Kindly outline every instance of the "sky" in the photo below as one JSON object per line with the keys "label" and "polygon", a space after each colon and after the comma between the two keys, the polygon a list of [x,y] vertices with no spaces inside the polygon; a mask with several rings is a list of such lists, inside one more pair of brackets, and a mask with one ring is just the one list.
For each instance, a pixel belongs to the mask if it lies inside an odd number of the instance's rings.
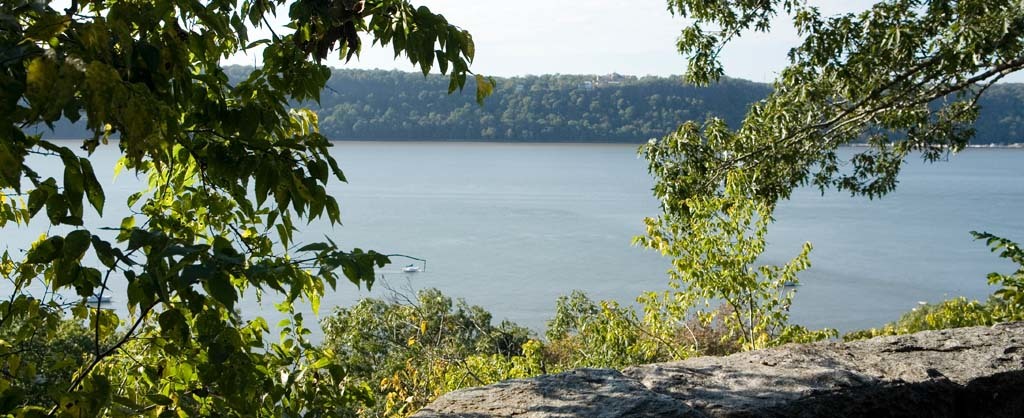
{"label": "sky", "polygon": [[[412,0],[414,5],[425,6],[447,18],[449,22],[472,32],[476,46],[476,58],[471,67],[475,73],[491,76],[517,76],[533,74],[581,74],[678,75],[685,71],[686,61],[675,49],[676,39],[688,22],[668,13],[666,0]],[[786,16],[776,18],[770,33],[748,33],[728,45],[720,56],[727,76],[762,82],[771,82],[787,63],[786,53],[800,41]],[[328,65],[339,68],[418,70],[402,58],[395,60],[391,48],[371,47],[367,41],[360,57],[347,63],[334,59],[327,61]],[[823,15],[864,11],[877,0],[807,0],[820,8]],[[227,59],[224,64],[259,65],[259,55],[258,51],[248,54]],[[1024,71],[1005,77],[1002,82],[1024,82]],[[70,0],[54,0],[54,7],[66,7]],[[269,36],[269,31],[254,31],[250,36]],[[282,26],[287,12],[287,7],[280,10]]]}
{"label": "sky", "polygon": [[[476,73],[491,76],[517,76],[533,74],[579,74],[678,75],[685,71],[686,61],[675,49],[676,39],[688,21],[669,14],[664,0],[413,0],[414,5],[425,6],[447,18],[449,22],[473,33],[476,46],[476,58],[470,69]],[[800,41],[787,18],[777,18],[771,33],[749,33],[728,45],[721,56],[727,76],[769,83],[786,64],[786,53]],[[328,60],[327,64],[338,68],[419,70],[400,57],[397,61],[390,48],[370,47],[367,41],[360,57],[347,63],[337,59]],[[820,8],[824,15],[863,11],[876,0],[808,0]],[[259,50],[247,55],[237,55],[226,60],[224,64],[259,65]],[[1024,71],[1005,78],[1005,82],[1024,82]],[[71,0],[54,0],[51,7],[64,9]],[[269,30],[251,32],[250,37],[269,37]],[[287,7],[279,9],[281,26],[287,13]]]}
{"label": "sky", "polygon": [[[529,0],[507,1],[481,0],[414,0],[413,4],[426,6],[436,13],[442,13],[449,22],[470,31],[476,43],[476,58],[472,66],[473,72],[493,76],[509,76],[556,73],[567,74],[586,74],[675,75],[684,73],[686,61],[675,49],[676,39],[687,21],[669,14],[665,0]],[[723,52],[722,59],[728,76],[763,82],[771,81],[786,64],[786,52],[800,40],[786,19],[779,19],[771,33],[752,33],[734,42]],[[333,59],[328,65],[344,68],[417,70],[406,62],[395,60],[390,49],[364,47],[361,57],[348,63]],[[863,10],[874,2],[869,0],[816,1],[824,14]],[[230,59],[235,64],[255,64],[253,56]]]}

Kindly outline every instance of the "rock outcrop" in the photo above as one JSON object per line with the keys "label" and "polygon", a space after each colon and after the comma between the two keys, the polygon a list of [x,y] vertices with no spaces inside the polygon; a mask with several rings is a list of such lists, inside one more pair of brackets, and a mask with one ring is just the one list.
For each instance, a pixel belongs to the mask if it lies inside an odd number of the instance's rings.
{"label": "rock outcrop", "polygon": [[741,353],[724,357],[701,357],[678,362],[645,365],[624,370],[583,369],[530,379],[515,380],[448,393],[413,416],[418,418],[553,417],[896,417],[1024,417],[1024,322],[991,326],[932,331],[846,343],[825,342]]}

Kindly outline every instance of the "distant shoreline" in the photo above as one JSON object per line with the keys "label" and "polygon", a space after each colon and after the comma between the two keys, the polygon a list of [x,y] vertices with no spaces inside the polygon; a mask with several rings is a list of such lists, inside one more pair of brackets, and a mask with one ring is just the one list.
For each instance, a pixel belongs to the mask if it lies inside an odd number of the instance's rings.
{"label": "distant shoreline", "polygon": [[[591,145],[641,145],[648,142],[646,140],[628,141],[613,139],[560,140],[503,140],[471,139],[338,139],[328,138],[332,142],[386,143],[486,143],[535,145],[542,144],[563,145],[578,144]],[[1024,142],[998,143],[971,143],[966,146],[970,149],[1024,150]],[[850,148],[866,148],[870,146],[866,143],[850,143],[840,146]],[[81,140],[85,138],[45,138],[46,140],[59,141],[75,141]],[[114,142],[121,140],[113,136],[109,141]]]}
{"label": "distant shoreline", "polygon": [[1020,149],[1024,149],[1024,143],[1017,143],[1003,144],[991,143],[989,144],[969,144],[967,148],[1003,148]]}
{"label": "distant shoreline", "polygon": [[[582,144],[587,145],[641,145],[648,142],[645,140],[632,141],[612,139],[556,140],[510,140],[466,139],[330,139],[331,142],[389,143],[485,143],[508,144],[541,145],[545,144],[560,145]],[[1024,150],[1024,142],[998,143],[971,143],[966,146],[970,149],[993,149]],[[847,143],[839,148],[868,148],[868,143]]]}
{"label": "distant shoreline", "polygon": [[[975,149],[1024,149],[1024,143],[991,143],[987,144],[968,144],[966,148]],[[864,148],[869,147],[869,144],[863,143],[857,143],[853,144],[844,145],[848,147],[853,147]]]}

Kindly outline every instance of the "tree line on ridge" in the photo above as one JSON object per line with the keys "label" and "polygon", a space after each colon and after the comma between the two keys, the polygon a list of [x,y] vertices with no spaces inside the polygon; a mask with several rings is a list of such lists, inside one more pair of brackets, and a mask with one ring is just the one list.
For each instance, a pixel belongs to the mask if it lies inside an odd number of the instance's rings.
{"label": "tree line on ridge", "polygon": [[[678,77],[595,75],[549,75],[497,78],[494,92],[481,107],[475,101],[473,79],[468,80],[466,93],[447,95],[448,79],[442,76],[398,71],[334,69],[326,88],[322,91],[320,105],[310,104],[319,113],[321,133],[333,140],[418,140],[441,141],[460,140],[514,142],[603,142],[640,143],[669,133],[685,120],[702,120],[712,116],[723,118],[730,126],[737,127],[745,115],[748,105],[767,96],[771,91],[771,85],[730,78],[709,87],[688,86]],[[972,142],[982,144],[1024,143],[1024,84],[1007,83],[995,86],[981,99],[981,112],[975,127],[977,134]],[[54,126],[53,137],[74,138],[87,136],[83,128],[62,121]],[[225,70],[233,80],[244,79],[252,67],[231,66]]]}

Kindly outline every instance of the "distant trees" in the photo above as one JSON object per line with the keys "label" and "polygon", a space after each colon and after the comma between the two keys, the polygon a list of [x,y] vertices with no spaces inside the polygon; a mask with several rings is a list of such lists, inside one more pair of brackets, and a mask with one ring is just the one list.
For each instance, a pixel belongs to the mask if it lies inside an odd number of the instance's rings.
{"label": "distant trees", "polygon": [[728,80],[712,88],[699,88],[683,85],[678,79],[654,77],[625,78],[612,84],[596,82],[596,76],[550,75],[496,79],[496,87],[485,106],[477,106],[472,97],[446,96],[445,80],[439,77],[392,71],[334,70],[321,100],[320,114],[323,133],[333,139],[434,140],[561,141],[600,141],[639,142],[662,135],[682,120],[714,114],[736,123],[740,121],[748,104],[770,93],[768,86],[739,80]]}
{"label": "distant trees", "polygon": [[[639,143],[667,134],[683,121],[720,117],[732,128],[739,127],[750,105],[772,93],[771,85],[727,78],[709,87],[688,86],[676,77],[625,77],[615,84],[595,82],[600,76],[551,75],[505,78],[497,78],[494,93],[482,107],[477,105],[473,94],[445,95],[449,80],[441,76],[393,71],[333,69],[319,103],[303,103],[317,110],[322,134],[333,140],[455,140],[567,142],[616,142]],[[975,139],[979,144],[1024,142],[1024,86],[1015,84],[994,85],[981,100]],[[84,129],[58,120],[50,137],[73,138],[85,135]],[[224,70],[231,80],[243,80],[252,67],[232,66]]]}
{"label": "distant trees", "polygon": [[[474,140],[560,142],[625,142],[638,143],[666,135],[682,122],[717,117],[724,119],[729,127],[739,128],[750,105],[772,94],[771,85],[727,78],[707,87],[689,86],[676,77],[631,77],[614,84],[593,82],[599,76],[583,75],[546,75],[496,79],[495,91],[484,106],[477,106],[472,95],[445,95],[445,78],[393,71],[335,69],[332,73],[318,110],[322,132],[330,139],[381,140]],[[974,140],[982,144],[1024,142],[1024,85],[1006,84],[993,86],[979,102],[980,109]],[[244,67],[235,67],[235,71],[244,72]]]}

